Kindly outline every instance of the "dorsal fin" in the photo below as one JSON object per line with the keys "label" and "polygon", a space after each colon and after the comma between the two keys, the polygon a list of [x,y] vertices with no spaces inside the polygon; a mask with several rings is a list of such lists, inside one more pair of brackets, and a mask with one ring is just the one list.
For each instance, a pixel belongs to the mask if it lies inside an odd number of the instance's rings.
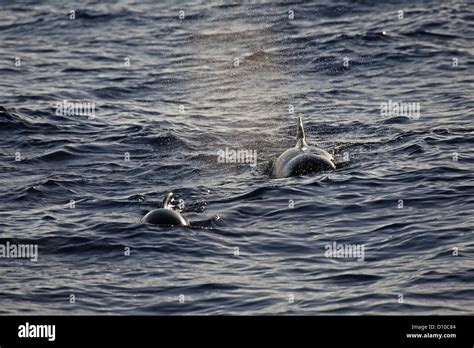
{"label": "dorsal fin", "polygon": [[174,196],[172,192],[169,192],[166,196],[163,202],[163,208],[166,209],[170,209],[170,204],[172,201]]}
{"label": "dorsal fin", "polygon": [[307,147],[308,146],[306,142],[305,133],[302,118],[300,117],[298,118],[297,129],[297,137],[296,135],[297,142],[296,147],[303,148]]}

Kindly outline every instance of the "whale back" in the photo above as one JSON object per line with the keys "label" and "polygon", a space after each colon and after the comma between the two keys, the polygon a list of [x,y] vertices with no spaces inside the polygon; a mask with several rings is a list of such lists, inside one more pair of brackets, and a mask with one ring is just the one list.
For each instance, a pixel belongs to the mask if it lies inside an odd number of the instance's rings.
{"label": "whale back", "polygon": [[153,210],[148,213],[141,219],[141,223],[146,223],[159,225],[176,226],[189,226],[189,221],[177,211],[173,210],[174,196],[172,192],[169,192],[164,199],[162,204],[162,208],[160,208]]}
{"label": "whale back", "polygon": [[170,209],[159,208],[151,211],[144,216],[141,221],[143,223],[172,226],[188,226],[189,224],[188,220],[181,215],[180,213]]}
{"label": "whale back", "polygon": [[335,170],[334,157],[326,151],[320,148],[316,147],[309,148],[306,140],[303,122],[300,116],[297,123],[296,146],[285,151],[276,159],[272,166],[271,175],[274,178],[283,178],[293,176],[297,176],[306,175],[318,172],[331,170]]}
{"label": "whale back", "polygon": [[300,176],[307,175],[319,172],[326,171],[334,170],[335,166],[333,162],[326,157],[309,153],[304,153],[295,157],[290,161],[286,167],[286,176]]}

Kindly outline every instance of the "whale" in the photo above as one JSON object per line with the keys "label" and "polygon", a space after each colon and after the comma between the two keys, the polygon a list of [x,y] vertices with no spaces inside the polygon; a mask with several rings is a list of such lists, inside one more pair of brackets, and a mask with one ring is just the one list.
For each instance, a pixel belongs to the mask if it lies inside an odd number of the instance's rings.
{"label": "whale", "polygon": [[292,148],[288,149],[279,156],[273,163],[271,170],[271,177],[276,179],[313,174],[315,173],[334,170],[336,169],[334,157],[326,151],[316,146],[311,147],[307,145],[305,134],[302,117],[298,118],[297,126],[296,145]]}
{"label": "whale", "polygon": [[174,200],[174,196],[172,192],[169,192],[166,196],[164,200],[161,208],[155,209],[147,213],[140,221],[142,223],[159,225],[174,226],[189,226],[189,222],[179,211],[173,210],[174,206],[173,204]]}

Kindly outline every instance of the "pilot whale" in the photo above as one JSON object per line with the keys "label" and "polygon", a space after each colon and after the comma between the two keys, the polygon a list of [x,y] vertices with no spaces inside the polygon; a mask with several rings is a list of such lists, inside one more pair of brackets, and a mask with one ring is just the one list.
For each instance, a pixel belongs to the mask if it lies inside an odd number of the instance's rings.
{"label": "pilot whale", "polygon": [[173,210],[174,206],[172,203],[174,202],[174,196],[172,192],[169,192],[166,196],[164,200],[161,208],[155,209],[146,214],[139,222],[144,223],[161,225],[176,226],[189,226],[189,222],[179,211]]}
{"label": "pilot whale", "polygon": [[295,147],[289,149],[282,153],[274,162],[271,171],[271,177],[276,178],[282,178],[305,175],[325,171],[336,169],[334,157],[326,151],[317,147],[309,147],[306,141],[302,118],[300,117],[297,124],[297,134],[296,139],[297,141]]}

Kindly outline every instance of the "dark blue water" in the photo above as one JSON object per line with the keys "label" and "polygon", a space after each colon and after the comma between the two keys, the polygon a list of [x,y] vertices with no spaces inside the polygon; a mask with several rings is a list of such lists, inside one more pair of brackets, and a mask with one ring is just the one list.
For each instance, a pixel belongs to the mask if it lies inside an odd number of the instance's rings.
{"label": "dark blue water", "polygon": [[[39,261],[1,258],[0,314],[402,314],[474,314],[474,120],[474,8],[469,1],[396,1],[390,4],[370,0],[299,2],[247,1],[241,4],[229,1],[146,2],[110,1],[51,1],[1,1],[0,18],[0,242],[35,243],[39,246]],[[334,153],[340,165],[336,171],[312,176],[275,180],[268,178],[268,163],[295,142],[296,118],[304,117],[308,141]],[[173,228],[139,224],[140,217],[160,204],[168,190],[185,203],[184,213],[195,226]],[[217,162],[218,150],[248,149],[258,153],[258,165]],[[326,246],[335,243],[365,246],[365,259],[325,257]],[[55,104],[63,101],[95,103],[97,115],[56,115]],[[420,115],[382,115],[381,104],[389,101],[419,103]]]}

